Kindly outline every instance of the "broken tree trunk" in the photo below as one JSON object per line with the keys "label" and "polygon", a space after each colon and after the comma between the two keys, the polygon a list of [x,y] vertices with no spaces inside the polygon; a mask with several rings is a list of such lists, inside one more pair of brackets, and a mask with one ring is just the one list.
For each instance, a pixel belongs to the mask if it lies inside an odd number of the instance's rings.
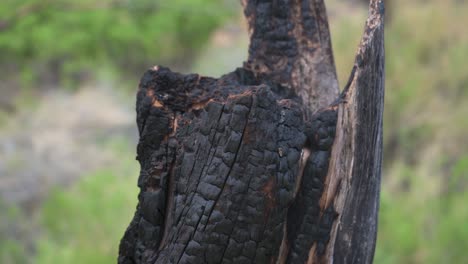
{"label": "broken tree trunk", "polygon": [[217,79],[192,74],[184,75],[156,66],[145,73],[141,80],[137,97],[137,120],[140,136],[137,153],[141,168],[138,184],[140,188],[137,210],[120,244],[119,263],[372,263],[376,239],[382,153],[382,122],[384,87],[383,0],[371,0],[369,16],[348,84],[339,96],[325,6],[322,0],[287,0],[265,1],[244,0],[243,5],[250,29],[249,59],[242,67]]}

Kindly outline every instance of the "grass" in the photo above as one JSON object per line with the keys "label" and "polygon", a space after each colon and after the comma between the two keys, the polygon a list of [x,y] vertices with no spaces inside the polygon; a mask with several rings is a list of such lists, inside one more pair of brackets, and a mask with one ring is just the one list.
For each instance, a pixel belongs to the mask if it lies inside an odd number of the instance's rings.
{"label": "grass", "polygon": [[1,221],[0,222],[0,263],[10,264],[17,263],[26,263],[30,260],[26,251],[25,244],[19,242],[27,226],[22,223],[17,223],[24,218],[24,215],[18,208],[10,206],[6,203],[0,200]]}
{"label": "grass", "polygon": [[78,184],[68,191],[58,190],[54,191],[45,204],[42,211],[42,225],[45,231],[38,244],[37,263],[115,263],[118,250],[118,243],[133,215],[135,207],[137,194],[135,169],[132,169],[134,175],[124,175],[120,172],[111,170],[102,170],[87,176]]}
{"label": "grass", "polygon": [[97,171],[89,175],[85,175],[79,182],[68,190],[58,189],[54,190],[44,204],[41,213],[40,222],[44,232],[39,240],[36,259],[36,263],[115,263],[118,252],[118,244],[134,213],[137,200],[138,189],[136,183],[138,172],[138,164],[134,159],[133,151],[129,147],[129,142],[121,138],[112,138],[103,144],[103,148],[112,150],[121,161],[112,168]]}

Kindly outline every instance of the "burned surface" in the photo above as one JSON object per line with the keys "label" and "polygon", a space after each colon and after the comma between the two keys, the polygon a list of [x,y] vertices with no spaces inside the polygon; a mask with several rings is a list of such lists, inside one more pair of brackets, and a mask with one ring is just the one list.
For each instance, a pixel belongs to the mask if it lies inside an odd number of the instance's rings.
{"label": "burned surface", "polygon": [[[384,99],[384,40],[383,15],[384,9],[382,0],[372,0],[369,20],[367,20],[365,32],[357,55],[355,64],[356,70],[345,96],[346,100],[353,103],[342,109],[338,120],[342,120],[338,130],[341,131],[338,139],[344,147],[335,153],[341,164],[339,168],[334,167],[330,176],[338,175],[343,184],[335,202],[340,211],[340,216],[331,235],[336,236],[333,245],[333,259],[343,263],[371,263],[374,254],[377,231],[377,219],[379,204],[380,181],[382,158],[382,131]],[[347,135],[341,132],[348,131]]]}
{"label": "burned surface", "polygon": [[332,145],[334,140],[337,117],[337,109],[327,109],[314,115],[311,121],[306,127],[306,133],[308,141],[307,145],[311,152],[305,165],[299,191],[295,200],[289,210],[287,221],[288,226],[287,230],[288,242],[290,245],[287,263],[306,263],[311,249],[315,242],[319,255],[323,254],[329,239],[329,235],[334,216],[330,222],[330,215],[334,214],[333,208],[321,209],[319,203],[323,193],[325,178],[327,174]]}
{"label": "burned surface", "polygon": [[[328,24],[324,2],[319,0],[293,0],[257,1],[243,0],[244,12],[248,22],[251,37],[249,49],[249,58],[243,67],[250,70],[260,78],[269,80],[288,88],[300,97],[310,113],[314,113],[319,109],[326,107],[338,97],[338,85],[331,44]],[[305,112],[308,118],[310,114]]]}
{"label": "burned surface", "polygon": [[292,201],[299,168],[299,161],[306,138],[301,105],[293,99],[281,98],[278,87],[276,94],[265,84],[250,86],[241,83],[258,83],[255,79],[237,78],[239,71],[218,80],[196,76],[175,74],[164,68],[156,68],[143,75],[137,101],[137,120],[140,130],[140,140],[137,157],[141,164],[139,204],[134,218],[121,244],[119,262],[127,263],[269,263],[277,258],[277,252],[283,237],[283,226],[288,207]]}
{"label": "burned surface", "polygon": [[141,167],[138,183],[140,190],[136,212],[121,241],[118,263],[260,263],[368,263],[372,261],[375,238],[380,171],[383,100],[383,0],[371,0],[371,14],[349,83],[339,98],[324,3],[320,0],[287,0],[263,1],[243,0],[245,14],[249,22],[251,37],[248,60],[243,67],[218,79],[192,74],[184,75],[157,66],[146,72],[141,80],[137,96],[137,123],[140,135],[136,154]]}
{"label": "burned surface", "polygon": [[382,158],[382,131],[384,99],[384,13],[383,0],[372,0],[370,4],[370,12],[356,58],[348,87],[344,90],[342,98],[348,103],[342,105],[338,114],[337,131],[330,164],[326,194],[326,203],[332,202],[339,216],[333,225],[326,254],[327,258],[339,263],[371,263],[374,254],[377,232],[377,219],[379,204],[380,181]]}

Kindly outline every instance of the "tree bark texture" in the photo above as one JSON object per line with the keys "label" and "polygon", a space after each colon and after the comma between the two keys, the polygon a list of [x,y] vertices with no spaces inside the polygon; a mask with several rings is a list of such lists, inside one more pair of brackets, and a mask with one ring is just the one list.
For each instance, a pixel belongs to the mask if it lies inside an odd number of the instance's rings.
{"label": "tree bark texture", "polygon": [[137,96],[137,123],[140,135],[136,154],[141,167],[138,183],[140,190],[136,212],[120,243],[118,263],[371,263],[375,247],[382,153],[382,122],[384,87],[383,0],[371,0],[369,16],[349,81],[339,96],[325,6],[322,0],[243,0],[243,4],[250,30],[249,58],[243,67],[216,79],[193,74],[185,75],[173,72],[167,68],[156,66],[146,72],[141,79]]}

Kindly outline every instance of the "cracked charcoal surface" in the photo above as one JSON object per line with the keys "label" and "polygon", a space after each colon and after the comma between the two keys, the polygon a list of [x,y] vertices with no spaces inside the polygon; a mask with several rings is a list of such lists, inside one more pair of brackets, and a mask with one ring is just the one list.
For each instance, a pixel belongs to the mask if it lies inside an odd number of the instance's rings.
{"label": "cracked charcoal surface", "polygon": [[[293,228],[288,226],[290,250],[301,256],[309,252],[310,240],[324,244],[328,241],[318,205],[327,169],[336,121],[336,112],[322,111],[307,123],[313,113],[331,103],[338,95],[338,91],[324,6],[322,1],[303,0],[299,3],[286,0],[272,1],[246,1],[245,13],[252,31],[248,62],[242,67],[218,79],[174,73],[163,67],[155,67],[143,75],[137,97],[137,123],[140,135],[137,153],[141,168],[138,184],[140,191],[136,213],[121,242],[118,263],[275,263],[283,240],[286,220],[298,224]],[[294,195],[304,148],[311,150],[296,201]],[[299,230],[303,230],[306,239],[299,235]]]}
{"label": "cracked charcoal surface", "polygon": [[[252,34],[248,60],[243,67],[218,79],[174,73],[164,67],[154,67],[142,77],[137,98],[137,123],[140,135],[137,153],[141,168],[138,184],[140,190],[136,212],[120,244],[118,263],[275,263],[279,259],[288,263],[305,263],[312,251],[313,258],[322,256],[326,251],[332,226],[337,216],[334,208],[320,203],[327,175],[332,146],[335,136],[337,118],[336,105],[346,101],[337,100],[338,90],[324,3],[319,0],[306,0],[250,1],[243,1],[245,14]],[[340,214],[341,229],[335,235],[333,259],[341,263],[343,259],[372,260],[375,243],[362,246],[359,242],[375,233],[379,189],[377,184],[365,181],[373,192],[370,196],[358,191],[362,183],[353,183],[350,204]],[[352,173],[359,180],[368,175],[375,176],[379,183],[381,157],[381,117],[383,101],[383,89],[369,90],[357,95],[357,115],[344,124],[345,130],[353,122],[359,124],[355,140],[366,144],[359,144],[354,154],[345,147],[344,158],[358,157]],[[376,51],[358,55],[352,77],[356,71],[357,85],[344,91],[344,95],[356,93],[357,88],[373,87],[383,88],[383,29],[375,44]],[[373,44],[373,37],[364,39],[359,52],[366,51],[362,46]],[[352,210],[363,207],[370,208],[368,218],[366,211],[359,213]],[[360,102],[369,98],[377,99],[378,104]],[[376,161],[375,166],[366,165],[363,159]],[[372,25],[367,25],[366,35],[373,32]],[[372,0],[370,9],[375,9],[378,1]],[[357,214],[360,220],[356,229],[354,219]],[[352,111],[352,107],[344,106],[343,110]],[[377,111],[367,111],[371,105]]]}
{"label": "cracked charcoal surface", "polygon": [[277,258],[277,252],[283,238],[283,227],[288,208],[292,201],[302,148],[306,141],[301,105],[295,100],[282,98],[281,91],[273,92],[268,85],[262,84],[243,70],[239,70],[218,80],[194,75],[180,75],[162,67],[149,71],[143,76],[137,98],[137,121],[140,133],[140,141],[137,149],[141,170],[138,184],[141,190],[136,213],[121,242],[119,263],[269,263]]}
{"label": "cracked charcoal surface", "polygon": [[309,256],[309,252],[315,242],[318,254],[322,255],[328,242],[333,221],[335,220],[333,207],[328,208],[321,213],[319,202],[323,192],[324,183],[328,170],[331,148],[335,136],[335,132],[337,117],[337,111],[332,109],[327,109],[313,116],[311,121],[306,127],[306,133],[311,153],[307,160],[304,170],[300,187],[298,194],[288,213],[287,229],[288,239],[290,246],[287,263],[306,263]]}
{"label": "cracked charcoal surface", "polygon": [[244,4],[244,12],[251,30],[251,36],[249,50],[249,60],[245,63],[244,67],[254,72],[256,76],[274,83],[280,84],[300,96],[310,112],[314,113],[319,109],[327,106],[337,97],[339,92],[332,52],[325,6],[323,1],[309,0],[292,1],[288,0],[268,1],[252,1],[246,0]]}

